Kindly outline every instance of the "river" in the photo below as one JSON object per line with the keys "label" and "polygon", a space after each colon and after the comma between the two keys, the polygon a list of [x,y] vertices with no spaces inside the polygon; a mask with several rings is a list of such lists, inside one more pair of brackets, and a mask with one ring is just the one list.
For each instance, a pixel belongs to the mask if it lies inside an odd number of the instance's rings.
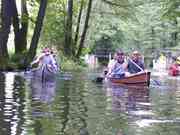
{"label": "river", "polygon": [[82,72],[68,72],[58,75],[55,81],[47,82],[43,83],[21,73],[8,72],[6,73],[0,74],[0,135],[180,135],[180,86],[176,79],[167,79],[166,77],[158,78],[160,77],[153,78],[161,82],[161,84],[153,84],[148,88],[123,88],[117,85],[111,86],[93,82],[92,80],[97,74],[91,71],[86,71]]}

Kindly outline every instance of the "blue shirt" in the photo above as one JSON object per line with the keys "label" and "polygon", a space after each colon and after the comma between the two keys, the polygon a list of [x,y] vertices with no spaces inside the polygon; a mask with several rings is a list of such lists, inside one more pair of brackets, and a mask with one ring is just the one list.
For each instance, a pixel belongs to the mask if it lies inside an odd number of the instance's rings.
{"label": "blue shirt", "polygon": [[117,78],[123,78],[125,75],[125,69],[123,67],[123,63],[121,64],[117,62],[112,70],[112,74],[111,72],[112,76],[112,77]]}

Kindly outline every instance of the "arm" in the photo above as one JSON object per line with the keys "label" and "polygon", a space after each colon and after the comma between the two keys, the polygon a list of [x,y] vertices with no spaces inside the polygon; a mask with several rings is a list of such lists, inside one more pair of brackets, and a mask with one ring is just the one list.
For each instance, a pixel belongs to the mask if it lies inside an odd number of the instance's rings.
{"label": "arm", "polygon": [[108,72],[106,76],[110,76],[112,72],[112,71],[115,67],[116,63],[115,61],[110,61],[110,63],[108,65]]}
{"label": "arm", "polygon": [[123,66],[123,68],[126,72],[128,69],[128,62],[130,61],[124,61]]}
{"label": "arm", "polygon": [[31,66],[35,64],[40,62],[40,61],[43,57],[45,54],[41,54],[41,55],[37,57],[34,61],[31,62]]}
{"label": "arm", "polygon": [[50,60],[51,58],[50,63],[49,65],[48,63],[49,68],[52,68],[56,70],[57,72],[59,69],[59,68],[56,60],[53,55],[50,55]]}
{"label": "arm", "polygon": [[145,69],[145,65],[141,60],[140,65],[140,67],[144,70]]}

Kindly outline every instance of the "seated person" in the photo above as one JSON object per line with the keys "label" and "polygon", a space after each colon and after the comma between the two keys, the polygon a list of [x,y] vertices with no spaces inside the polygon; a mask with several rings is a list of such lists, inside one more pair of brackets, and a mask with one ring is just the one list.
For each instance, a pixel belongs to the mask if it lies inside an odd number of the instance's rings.
{"label": "seated person", "polygon": [[124,59],[124,55],[123,51],[119,50],[118,52],[117,50],[115,57],[116,55],[116,60],[109,69],[107,75],[107,77],[119,78],[123,78],[129,75],[128,71],[127,73],[126,71],[127,67],[127,64]]}
{"label": "seated person", "polygon": [[60,68],[60,65],[58,65],[57,58],[57,53],[55,49],[53,48],[50,49],[51,56],[52,54],[54,61],[55,66],[56,64],[57,70],[60,70],[61,66]]}
{"label": "seated person", "polygon": [[104,71],[104,75],[105,75],[109,72],[110,73],[112,68],[117,61],[117,56],[115,52],[113,58],[113,59],[110,60],[108,64],[106,69]]}
{"label": "seated person", "polygon": [[169,69],[169,75],[174,76],[175,76],[179,75],[180,71],[180,56],[178,57],[177,58],[174,64],[171,65]]}
{"label": "seated person", "polygon": [[131,59],[128,60],[128,64],[127,69],[128,67],[128,72],[130,72],[132,74],[137,73],[143,71],[144,71],[144,67],[145,67],[143,62],[142,61],[140,56],[141,56],[139,52],[138,51],[134,51],[132,54],[132,55]]}
{"label": "seated person", "polygon": [[51,54],[51,50],[49,48],[45,48],[44,50],[43,48],[42,54],[35,59],[31,64],[32,65],[38,63],[38,67],[40,67],[44,65],[47,65],[50,70],[54,70],[57,71],[58,69],[58,67],[55,58],[54,60],[54,56]]}

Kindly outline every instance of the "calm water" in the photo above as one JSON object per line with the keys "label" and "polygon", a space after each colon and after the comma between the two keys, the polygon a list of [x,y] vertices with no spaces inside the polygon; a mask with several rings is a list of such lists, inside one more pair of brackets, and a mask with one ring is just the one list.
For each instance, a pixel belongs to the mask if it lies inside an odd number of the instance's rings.
{"label": "calm water", "polygon": [[169,80],[165,77],[159,78],[155,78],[162,82],[160,86],[156,84],[147,89],[127,89],[116,86],[110,86],[101,84],[97,84],[91,81],[95,74],[93,73],[67,73],[62,76],[59,75],[55,81],[47,82],[43,84],[38,80],[32,79],[27,76],[24,77],[21,73],[5,73],[5,75],[0,74],[0,135],[180,135],[180,87],[177,80],[169,79]]}

